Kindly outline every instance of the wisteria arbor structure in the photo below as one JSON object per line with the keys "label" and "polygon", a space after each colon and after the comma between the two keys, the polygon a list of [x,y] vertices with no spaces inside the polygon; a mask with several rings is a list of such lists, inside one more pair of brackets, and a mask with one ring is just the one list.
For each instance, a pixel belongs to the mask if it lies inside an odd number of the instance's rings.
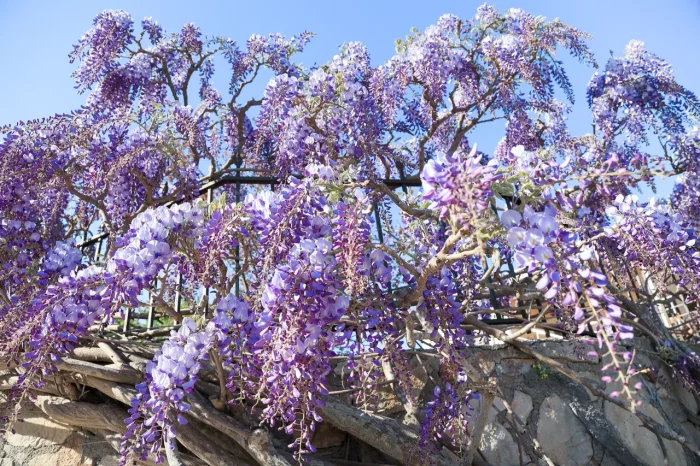
{"label": "wisteria arbor structure", "polygon": [[[313,34],[253,36],[244,44],[203,36],[192,23],[171,35],[149,18],[137,26],[125,11],[101,12],[71,54],[78,90],[88,96],[84,107],[72,113],[4,127],[0,154],[0,348],[7,367],[1,386],[9,395],[5,420],[9,429],[25,405],[35,403],[53,417],[100,432],[119,432],[122,461],[153,460],[177,464],[296,464],[338,464],[314,454],[313,435],[320,423],[329,423],[403,464],[478,464],[476,449],[485,419],[472,415],[467,402],[476,397],[488,406],[499,394],[498,379],[479,370],[471,360],[471,349],[495,340],[512,346],[619,406],[636,413],[647,428],[695,451],[681,435],[638,412],[635,342],[645,338],[690,390],[697,390],[698,357],[693,351],[693,318],[672,330],[663,325],[656,310],[670,301],[697,302],[700,285],[700,254],[694,229],[699,223],[700,136],[693,123],[700,113],[698,98],[675,81],[668,64],[635,41],[594,73],[587,90],[593,130],[581,137],[570,134],[565,123],[575,95],[558,56],[565,52],[594,67],[585,32],[514,9],[502,14],[484,4],[470,20],[446,14],[435,25],[397,42],[397,55],[379,67],[371,65],[368,52],[360,43],[346,43],[329,63],[308,70],[294,62]],[[610,362],[601,381],[618,381],[621,391],[609,393],[521,341],[537,328],[589,343],[587,352]],[[440,378],[428,403],[413,398],[408,361],[417,358],[439,360]],[[670,201],[642,203],[632,194],[641,186],[670,175],[681,175]],[[491,154],[479,151],[472,132],[483,124],[502,125],[505,135]],[[374,412],[377,396],[389,390],[404,404],[400,414],[387,418]],[[214,64],[231,79],[226,93],[213,88]],[[262,96],[249,97],[251,84],[272,73]],[[104,407],[94,403],[96,396],[117,401]]]}

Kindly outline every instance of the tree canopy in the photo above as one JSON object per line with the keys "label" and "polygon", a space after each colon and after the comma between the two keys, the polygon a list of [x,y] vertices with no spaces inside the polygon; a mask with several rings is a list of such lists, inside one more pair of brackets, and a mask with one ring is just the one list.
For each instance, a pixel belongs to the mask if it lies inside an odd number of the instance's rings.
{"label": "tree canopy", "polygon": [[[423,32],[415,31],[396,43],[396,56],[376,67],[362,43],[347,43],[325,64],[307,69],[294,61],[314,34],[253,36],[243,45],[221,37],[205,37],[193,23],[172,34],[147,17],[138,26],[125,11],[103,11],[71,52],[77,91],[86,94],[85,105],[72,113],[0,127],[0,353],[19,374],[13,382],[8,426],[76,348],[97,342],[110,346],[111,328],[139,310],[152,308],[172,330],[143,369],[143,381],[137,384],[122,444],[123,459],[176,454],[177,428],[201,401],[197,386],[203,366],[214,367],[219,383],[214,405],[243,407],[240,423],[272,425],[290,446],[245,447],[259,464],[287,464],[287,454],[313,459],[312,434],[318,424],[345,411],[337,393],[350,393],[356,410],[372,410],[379,389],[389,385],[405,407],[402,419],[385,421],[420,432],[418,448],[440,462],[446,447],[471,464],[475,450],[466,432],[471,398],[492,396],[496,381],[479,373],[470,360],[470,347],[495,339],[514,345],[536,328],[591,341],[587,351],[610,362],[602,380],[623,382],[607,399],[633,411],[638,404],[633,340],[644,336],[662,353],[675,375],[695,391],[698,357],[691,349],[697,320],[669,330],[656,310],[672,301],[695,305],[700,288],[700,207],[700,135],[696,126],[700,101],[674,78],[669,64],[636,41],[599,68],[587,46],[589,36],[573,27],[513,8],[502,14],[485,4],[469,19],[446,14]],[[566,119],[574,104],[574,92],[560,56],[567,53],[594,69],[587,91],[592,129],[587,135],[570,134]],[[416,355],[439,359],[442,378],[427,406],[412,397],[408,360]],[[634,192],[672,174],[679,176],[671,199],[640,202]],[[489,154],[474,136],[475,129],[486,124],[503,126],[503,138]],[[343,390],[330,390],[328,380],[340,359],[344,365]],[[251,96],[251,84],[271,75],[263,95]],[[215,89],[214,74],[230,77],[228,89]],[[97,237],[105,239],[106,252],[94,251]]]}

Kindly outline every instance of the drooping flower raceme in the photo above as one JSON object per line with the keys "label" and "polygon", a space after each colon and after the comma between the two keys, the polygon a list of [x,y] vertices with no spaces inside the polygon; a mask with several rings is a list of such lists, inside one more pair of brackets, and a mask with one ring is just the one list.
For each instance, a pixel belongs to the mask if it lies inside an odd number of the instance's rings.
{"label": "drooping flower raceme", "polygon": [[64,242],[57,242],[55,247],[47,254],[42,267],[42,271],[47,274],[54,273],[58,273],[62,275],[66,275],[75,269],[82,261],[82,255],[81,251],[74,247],[74,240],[69,240]]}
{"label": "drooping flower raceme", "polygon": [[439,209],[442,218],[446,218],[453,212],[460,223],[473,226],[488,208],[488,199],[491,194],[490,184],[499,178],[495,172],[496,166],[494,162],[482,163],[482,156],[476,154],[475,146],[468,155],[460,151],[453,155],[441,154],[436,158],[427,162],[421,174],[425,199],[431,200],[433,208]]}
{"label": "drooping flower raceme", "polygon": [[[300,430],[302,435],[294,444],[314,452],[310,439],[310,433],[321,419],[316,413],[316,407],[323,405],[322,396],[327,394],[326,375],[332,370],[328,359],[337,343],[335,334],[329,326],[340,319],[349,306],[349,300],[340,293],[341,283],[337,280],[336,261],[331,252],[332,243],[323,237],[303,239],[291,248],[286,265],[277,267],[271,280],[265,288],[261,301],[263,308],[256,325],[260,330],[260,339],[255,345],[256,352],[261,361],[261,374],[267,394],[263,402],[268,406],[263,410],[264,417],[272,423],[278,420],[282,422],[287,432],[291,433],[296,429]],[[297,414],[297,409],[309,417],[300,419]]]}
{"label": "drooping flower raceme", "polygon": [[124,436],[125,447],[122,451],[122,458],[126,459],[130,452],[136,452],[141,459],[145,459],[149,454],[153,454],[158,462],[162,461],[161,446],[172,449],[176,438],[175,423],[186,424],[188,420],[182,415],[190,409],[185,399],[187,393],[191,393],[198,379],[197,374],[201,367],[200,361],[208,358],[207,354],[214,344],[214,332],[211,324],[204,330],[198,332],[195,320],[185,317],[178,331],[172,331],[170,337],[156,354],[153,361],[147,364],[144,382],[135,386],[140,393],[132,401],[130,416],[127,420],[127,432]]}
{"label": "drooping flower raceme", "polygon": [[553,251],[548,245],[555,240],[559,231],[559,226],[555,218],[556,210],[549,204],[542,212],[535,212],[530,206],[526,206],[522,215],[518,212],[511,209],[503,213],[501,220],[505,227],[510,227],[506,236],[507,244],[516,251],[514,257],[518,265],[532,269],[538,264],[550,269],[555,266]]}
{"label": "drooping flower raceme", "polygon": [[673,276],[672,280],[657,279],[651,283],[655,288],[668,291],[670,286],[680,286],[687,289],[687,298],[690,302],[699,298],[698,289],[700,285],[700,250],[696,233],[689,226],[681,215],[673,211],[669,205],[660,203],[653,198],[647,203],[639,203],[636,196],[618,196],[614,203],[605,210],[613,223],[606,228],[606,232],[616,243],[616,253],[623,257],[627,263],[639,267],[653,276],[662,277]]}
{"label": "drooping flower raceme", "polygon": [[446,437],[455,438],[454,442],[460,449],[466,447],[468,435],[467,426],[474,407],[468,403],[472,399],[479,399],[479,395],[466,388],[466,377],[461,377],[465,379],[452,384],[447,381],[443,390],[438,385],[434,388],[432,401],[428,402],[424,420],[421,426],[419,445],[427,452],[438,452],[440,448],[440,441]]}
{"label": "drooping flower raceme", "polygon": [[[25,355],[27,372],[17,381],[15,395],[21,400],[36,381],[34,376],[56,372],[54,363],[63,355],[72,349],[92,325],[108,323],[125,307],[135,307],[139,305],[138,296],[144,289],[148,289],[154,279],[174,257],[168,241],[169,235],[189,235],[195,233],[202,224],[202,212],[195,206],[184,204],[170,208],[162,207],[139,215],[132,224],[132,228],[126,235],[115,242],[117,250],[104,267],[91,266],[60,277],[56,283],[48,286],[45,291],[35,296],[24,322],[19,323],[26,333],[25,340],[18,340],[4,351],[18,359],[21,346],[25,342],[33,349]],[[54,268],[76,260],[74,252],[62,245],[48,260],[49,267]]]}

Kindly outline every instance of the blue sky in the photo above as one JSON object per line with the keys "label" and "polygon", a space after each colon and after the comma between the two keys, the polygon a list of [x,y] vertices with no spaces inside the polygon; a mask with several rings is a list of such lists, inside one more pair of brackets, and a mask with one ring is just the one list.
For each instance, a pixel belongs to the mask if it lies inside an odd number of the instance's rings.
{"label": "blue sky", "polygon": [[[441,14],[452,13],[462,17],[471,17],[481,1],[434,0],[418,1],[355,0],[351,2],[325,1],[283,1],[277,0],[229,1],[211,0],[199,2],[178,0],[160,1],[113,0],[71,1],[20,1],[0,0],[0,89],[4,90],[0,108],[0,124],[65,112],[80,106],[85,97],[76,94],[70,74],[74,67],[66,59],[73,45],[90,26],[93,16],[105,9],[125,9],[137,20],[149,15],[169,30],[179,29],[184,23],[193,22],[199,25],[204,34],[225,36],[241,42],[254,33],[280,32],[290,35],[306,30],[318,33],[300,60],[307,65],[324,63],[332,57],[342,43],[356,40],[366,44],[376,65],[393,56],[395,39],[403,37],[412,26],[422,29],[435,22]],[[622,55],[626,43],[633,38],[644,41],[650,51],[667,59],[672,64],[679,83],[700,94],[700,55],[697,48],[700,41],[700,0],[558,0],[499,0],[490,2],[501,10],[514,7],[551,18],[559,17],[565,22],[594,35],[591,45],[599,62],[604,63],[611,51]],[[590,131],[590,118],[585,101],[585,86],[593,70],[572,62],[568,69],[578,97],[576,109],[569,122],[575,135]],[[476,141],[484,151],[490,152],[501,130],[493,126],[484,136],[484,141]],[[669,193],[671,182],[660,184],[660,195]]]}

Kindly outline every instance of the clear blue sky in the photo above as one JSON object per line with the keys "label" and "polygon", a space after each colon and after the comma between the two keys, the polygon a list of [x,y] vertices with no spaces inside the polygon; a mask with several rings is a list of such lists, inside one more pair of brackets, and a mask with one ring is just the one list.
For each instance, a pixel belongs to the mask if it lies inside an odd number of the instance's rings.
{"label": "clear blue sky", "polygon": [[[65,112],[80,106],[85,98],[76,94],[70,74],[74,67],[66,59],[73,45],[90,26],[93,16],[105,9],[123,9],[131,13],[136,21],[150,15],[168,30],[178,30],[186,21],[199,24],[204,34],[226,36],[243,43],[253,33],[281,32],[291,36],[305,29],[318,33],[300,60],[307,65],[326,62],[336,53],[338,45],[350,41],[360,41],[367,45],[375,65],[393,56],[395,39],[404,36],[412,26],[422,29],[435,22],[441,14],[450,13],[469,18],[483,1],[453,0],[389,1],[385,0],[323,1],[262,0],[146,1],[142,0],[20,1],[0,0],[0,89],[4,90],[0,108],[0,124]],[[550,18],[556,17],[595,36],[591,45],[600,64],[604,63],[611,50],[622,55],[626,43],[632,39],[644,40],[649,50],[665,58],[672,64],[679,82],[700,95],[700,0],[498,0],[491,2],[500,10],[515,7]],[[570,119],[570,126],[575,133],[589,132],[590,118],[585,102],[585,86],[593,70],[571,62],[569,72],[578,95],[577,109]],[[495,126],[479,145],[489,153],[501,132]],[[662,182],[661,195],[668,194],[671,184]]]}

